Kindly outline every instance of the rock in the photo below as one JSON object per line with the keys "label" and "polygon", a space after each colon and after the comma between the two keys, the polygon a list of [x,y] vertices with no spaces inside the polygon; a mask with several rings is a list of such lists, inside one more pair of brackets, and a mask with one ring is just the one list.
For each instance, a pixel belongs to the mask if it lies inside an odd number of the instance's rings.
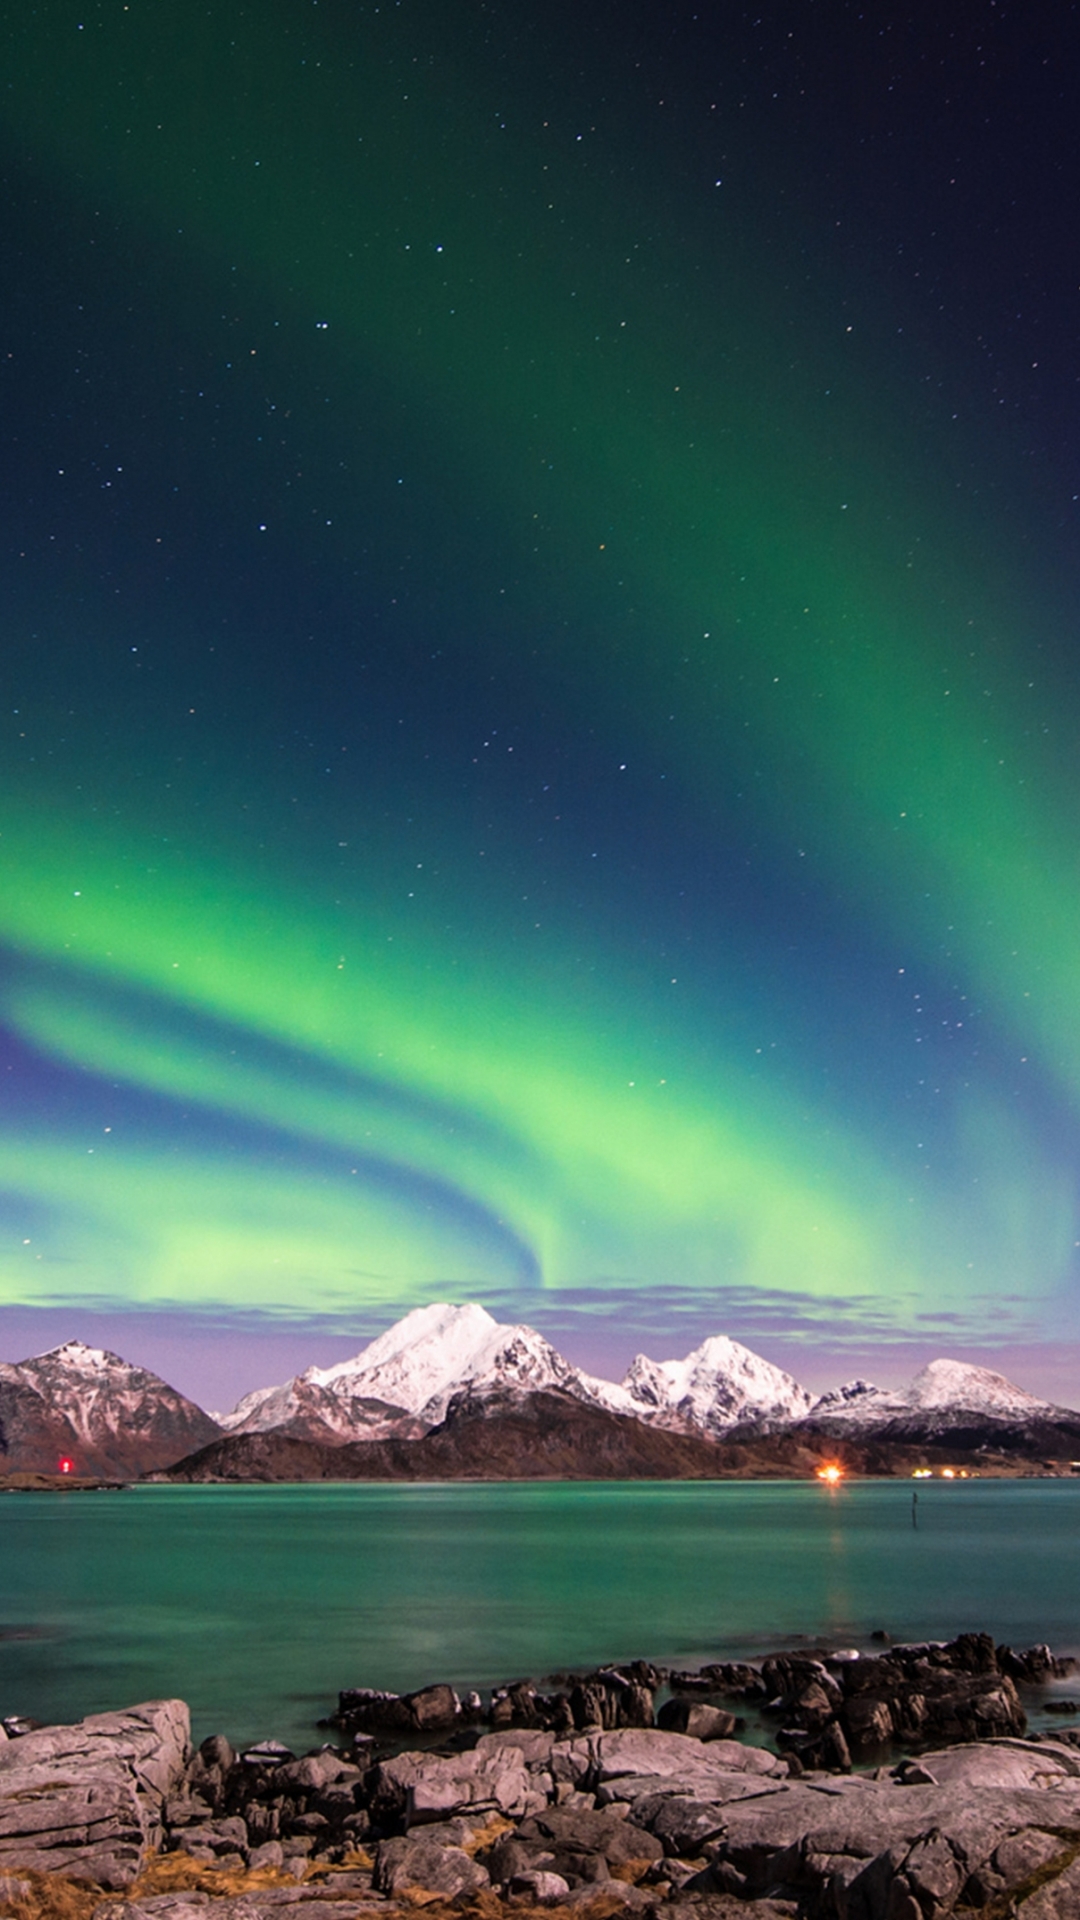
{"label": "rock", "polygon": [[650,1794],[642,1796],[631,1803],[630,1815],[635,1824],[649,1830],[662,1844],[666,1855],[695,1855],[700,1853],[704,1845],[724,1832],[724,1810],[721,1804],[701,1801],[685,1795]]}
{"label": "rock", "polygon": [[421,1731],[448,1727],[454,1724],[461,1714],[460,1701],[456,1693],[449,1685],[437,1684],[404,1696],[403,1703],[408,1711],[412,1726]]}
{"label": "rock", "polygon": [[505,1752],[509,1748],[520,1753],[529,1771],[550,1770],[551,1756],[555,1741],[554,1734],[546,1730],[515,1729],[491,1732],[480,1736],[473,1751],[480,1754],[492,1754]]}
{"label": "rock", "polygon": [[507,1834],[498,1841],[483,1861],[493,1885],[505,1887],[524,1875],[535,1869],[540,1859],[554,1859],[554,1854],[549,1850],[527,1845],[514,1834]]}
{"label": "rock", "polygon": [[176,1848],[195,1857],[206,1856],[213,1857],[233,1853],[247,1855],[248,1833],[244,1820],[238,1816],[215,1819],[211,1822],[187,1827],[176,1836]]}
{"label": "rock", "polygon": [[595,1772],[598,1783],[627,1777],[698,1776],[705,1780],[720,1772],[746,1772],[765,1775],[786,1774],[786,1767],[775,1755],[763,1749],[729,1740],[712,1740],[707,1746],[695,1739],[672,1731],[627,1729],[600,1735],[595,1742]]}
{"label": "rock", "polygon": [[249,1868],[253,1871],[281,1868],[284,1863],[284,1849],[278,1840],[270,1840],[249,1849],[248,1861]]}
{"label": "rock", "polygon": [[[746,1898],[778,1893],[803,1901],[807,1911],[843,1912],[852,1920],[891,1920],[908,1914],[921,1920],[950,1913],[959,1905],[983,1904],[1022,1887],[1032,1859],[1047,1859],[1047,1828],[1065,1859],[1080,1845],[1080,1782],[1061,1773],[1053,1786],[1005,1790],[986,1787],[900,1786],[889,1778],[873,1782],[858,1776],[811,1784],[795,1782],[763,1798],[733,1802],[724,1808],[725,1830],[710,1866],[687,1885],[701,1891],[735,1891],[735,1875]],[[1044,1838],[1017,1848],[1016,1839],[1031,1829]]]}
{"label": "rock", "polygon": [[842,1664],[838,1676],[844,1692],[839,1718],[853,1753],[864,1754],[894,1737],[945,1742],[1023,1735],[1027,1722],[1012,1678],[1000,1670],[992,1637],[972,1634],[943,1645],[931,1643],[895,1648],[882,1656]]}
{"label": "rock", "polygon": [[831,1718],[815,1726],[781,1729],[777,1736],[777,1744],[790,1760],[792,1755],[796,1757],[799,1771],[810,1769],[837,1772],[849,1772],[851,1768],[851,1752],[841,1724],[837,1719]]}
{"label": "rock", "polygon": [[911,1784],[916,1770],[927,1771],[933,1784],[966,1788],[1029,1789],[1052,1788],[1080,1775],[1080,1753],[1073,1749],[1057,1747],[1050,1743],[996,1741],[961,1746],[920,1754],[917,1767],[907,1763],[905,1784]]}
{"label": "rock", "polygon": [[702,1740],[730,1737],[735,1731],[737,1722],[733,1714],[705,1703],[674,1695],[662,1705],[656,1717],[656,1726],[663,1730],[677,1732]]}
{"label": "rock", "polygon": [[187,1708],[181,1701],[163,1701],[90,1717],[72,1726],[47,1727],[0,1746],[0,1871],[21,1867],[63,1872],[119,1889],[134,1879],[147,1852],[161,1842],[163,1801],[181,1782],[188,1754],[189,1724]]}
{"label": "rock", "polygon": [[570,1893],[569,1883],[558,1873],[541,1869],[522,1872],[515,1876],[510,1885],[510,1892],[527,1894],[541,1904],[559,1902]]}
{"label": "rock", "polygon": [[643,1871],[646,1865],[662,1857],[663,1845],[655,1836],[612,1809],[585,1810],[577,1808],[554,1807],[524,1819],[518,1827],[518,1841],[542,1848],[552,1854],[554,1870],[575,1879],[588,1877],[581,1863],[591,1857],[602,1857],[608,1869],[638,1867]]}
{"label": "rock", "polygon": [[1000,1671],[1016,1681],[1029,1684],[1041,1684],[1051,1679],[1066,1677],[1077,1669],[1077,1661],[1071,1657],[1056,1657],[1046,1644],[1038,1644],[1024,1651],[1017,1651],[1007,1646],[1000,1646],[996,1649],[997,1663]]}
{"label": "rock", "polygon": [[843,1714],[843,1725],[850,1750],[861,1755],[889,1743],[896,1730],[888,1702],[869,1696],[848,1701]]}
{"label": "rock", "polygon": [[379,1764],[371,1804],[372,1817],[383,1827],[403,1822],[409,1826],[435,1821],[465,1809],[492,1811],[515,1817],[524,1814],[534,1803],[546,1805],[546,1795],[537,1791],[525,1767],[520,1747],[506,1746],[496,1750],[474,1751],[448,1756],[409,1752]]}
{"label": "rock", "polygon": [[388,1895],[400,1895],[411,1889],[440,1894],[450,1900],[459,1895],[477,1893],[491,1884],[486,1869],[458,1847],[443,1844],[437,1839],[409,1835],[382,1841],[377,1849],[374,1882],[377,1890]]}
{"label": "rock", "polygon": [[240,1756],[240,1763],[248,1768],[258,1770],[279,1767],[294,1760],[295,1756],[291,1750],[280,1742],[269,1739],[246,1748]]}
{"label": "rock", "polygon": [[1015,1910],[1016,1920],[1080,1920],[1080,1859],[1074,1859],[1063,1865],[1061,1872],[1047,1879],[1035,1890],[1020,1900]]}

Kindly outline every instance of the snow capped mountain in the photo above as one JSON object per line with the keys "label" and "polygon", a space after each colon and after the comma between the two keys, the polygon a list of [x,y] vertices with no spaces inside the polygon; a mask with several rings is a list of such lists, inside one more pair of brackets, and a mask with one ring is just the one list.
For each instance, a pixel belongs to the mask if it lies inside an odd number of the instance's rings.
{"label": "snow capped mountain", "polygon": [[667,1424],[678,1423],[690,1429],[717,1436],[744,1422],[770,1426],[804,1417],[812,1405],[812,1396],[789,1375],[726,1336],[713,1336],[682,1360],[655,1361],[638,1354],[621,1382],[620,1398],[625,1395],[625,1410],[639,1418]]}
{"label": "snow capped mountain", "polygon": [[877,1433],[886,1430],[892,1434],[943,1431],[952,1426],[982,1422],[989,1424],[1058,1420],[1065,1411],[1027,1392],[992,1370],[940,1357],[925,1366],[905,1389],[885,1390],[858,1379],[816,1399],[809,1413],[810,1423],[831,1432]]}
{"label": "snow capped mountain", "polygon": [[56,1471],[61,1458],[70,1458],[75,1473],[124,1477],[169,1464],[217,1436],[219,1427],[208,1415],[150,1371],[132,1366],[112,1353],[73,1340],[45,1354],[0,1369],[0,1462],[5,1470]]}
{"label": "snow capped mountain", "polygon": [[513,1388],[532,1392],[553,1387],[574,1391],[581,1376],[545,1339],[526,1325],[501,1325],[476,1303],[460,1306],[441,1303],[413,1310],[355,1357],[323,1370],[313,1366],[288,1384],[248,1395],[222,1422],[229,1432],[256,1432],[279,1428],[311,1438],[377,1438],[392,1433],[400,1437],[426,1431],[443,1419],[452,1396],[466,1389],[480,1394]]}
{"label": "snow capped mountain", "polygon": [[475,1399],[558,1389],[583,1402],[655,1426],[722,1439],[738,1428],[774,1433],[802,1423],[850,1437],[884,1432],[945,1431],[952,1425],[1051,1418],[1057,1411],[987,1369],[947,1360],[932,1361],[905,1390],[887,1390],[857,1379],[815,1399],[791,1376],[727,1336],[713,1336],[684,1358],[656,1361],[639,1353],[619,1384],[595,1378],[572,1366],[536,1331],[524,1325],[500,1325],[482,1306],[439,1303],[413,1310],[353,1358],[324,1369],[313,1366],[290,1382],[247,1395],[219,1424],[234,1433],[281,1432],[321,1441],[419,1437],[443,1421],[452,1398],[465,1392]]}
{"label": "snow capped mountain", "polygon": [[999,1373],[982,1367],[938,1358],[929,1363],[914,1379],[907,1391],[907,1401],[913,1408],[928,1409],[948,1408],[1004,1416],[1044,1415],[1054,1410],[1050,1405],[1015,1385]]}
{"label": "snow capped mountain", "polygon": [[[618,1385],[577,1370],[532,1327],[499,1324],[482,1306],[439,1303],[412,1311],[351,1359],[326,1368],[312,1366],[289,1382],[248,1393],[226,1417],[208,1416],[154,1374],[77,1340],[28,1361],[0,1365],[0,1471],[56,1471],[61,1458],[71,1458],[76,1472],[122,1478],[172,1465],[227,1432],[235,1436],[273,1433],[335,1446],[350,1441],[413,1441],[442,1426],[449,1408],[477,1417],[543,1405],[531,1396],[553,1393],[651,1427],[707,1439],[829,1435],[860,1443],[1025,1447],[1055,1456],[1080,1454],[1080,1416],[1044,1402],[989,1369],[946,1359],[933,1360],[905,1389],[889,1390],[855,1379],[815,1399],[789,1375],[727,1336],[712,1336],[684,1358],[656,1361],[639,1353]],[[565,1398],[558,1419],[573,1427],[577,1417]]]}
{"label": "snow capped mountain", "polygon": [[877,1419],[897,1416],[909,1410],[909,1403],[903,1390],[895,1391],[881,1388],[862,1379],[856,1379],[826,1392],[813,1402],[809,1416],[816,1424],[820,1421],[845,1422],[855,1426],[870,1423]]}

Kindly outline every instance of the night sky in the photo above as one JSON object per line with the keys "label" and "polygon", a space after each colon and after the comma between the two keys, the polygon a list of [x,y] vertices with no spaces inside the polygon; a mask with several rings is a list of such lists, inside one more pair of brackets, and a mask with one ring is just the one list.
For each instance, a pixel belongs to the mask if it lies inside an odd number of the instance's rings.
{"label": "night sky", "polygon": [[1080,169],[1077,10],[1001,4],[621,4],[614,0],[44,0],[0,9],[3,189],[0,217],[0,1074],[0,1353],[10,1360],[76,1335],[146,1362],[209,1405],[355,1348],[415,1304],[476,1298],[607,1373],[727,1331],[821,1387],[859,1371],[890,1383],[938,1352],[982,1360],[1065,1402],[1080,1398],[1080,595]]}

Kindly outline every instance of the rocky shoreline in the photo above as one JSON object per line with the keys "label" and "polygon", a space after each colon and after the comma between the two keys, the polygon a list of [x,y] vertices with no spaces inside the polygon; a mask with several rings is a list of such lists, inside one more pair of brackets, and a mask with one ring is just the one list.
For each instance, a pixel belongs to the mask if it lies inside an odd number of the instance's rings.
{"label": "rocky shoreline", "polygon": [[[929,1920],[968,1912],[1042,1920],[1080,1916],[1080,1731],[1029,1736],[1022,1695],[1072,1671],[1043,1645],[1020,1653],[973,1632],[948,1643],[888,1646],[876,1654],[781,1652],[757,1664],[720,1662],[693,1672],[662,1672],[645,1662],[496,1688],[486,1701],[437,1684],[406,1695],[346,1688],[329,1720],[334,1742],[299,1757],[271,1740],[237,1752],[222,1734],[191,1751],[185,1703],[161,1701],[55,1728],[7,1719],[0,1743],[0,1910],[23,1916],[61,1911],[48,1896],[59,1885],[81,1889],[79,1912],[110,1920],[265,1920],[281,1906],[302,1905],[304,1920],[372,1920],[397,1908],[453,1906],[487,1916],[523,1910],[654,1913],[665,1920],[792,1915],[802,1920]],[[741,1709],[753,1708],[772,1729],[774,1749],[738,1739]]]}

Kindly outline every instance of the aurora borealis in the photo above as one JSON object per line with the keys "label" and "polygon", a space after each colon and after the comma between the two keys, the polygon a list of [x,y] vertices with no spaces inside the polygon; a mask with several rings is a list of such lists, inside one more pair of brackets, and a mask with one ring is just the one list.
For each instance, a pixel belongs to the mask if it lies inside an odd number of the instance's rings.
{"label": "aurora borealis", "polygon": [[0,1330],[5,1358],[70,1333],[168,1369],[158,1339],[183,1340],[188,1391],[264,1384],[266,1340],[295,1338],[295,1364],[343,1353],[425,1300],[477,1298],[598,1366],[727,1331],[824,1386],[855,1363],[885,1379],[940,1351],[1017,1365],[1025,1383],[1069,1400],[1080,1354],[1077,492],[1075,48],[1005,5],[875,16],[834,0],[797,10],[333,0],[48,0],[4,13],[0,873],[5,1098],[0,1119]]}

